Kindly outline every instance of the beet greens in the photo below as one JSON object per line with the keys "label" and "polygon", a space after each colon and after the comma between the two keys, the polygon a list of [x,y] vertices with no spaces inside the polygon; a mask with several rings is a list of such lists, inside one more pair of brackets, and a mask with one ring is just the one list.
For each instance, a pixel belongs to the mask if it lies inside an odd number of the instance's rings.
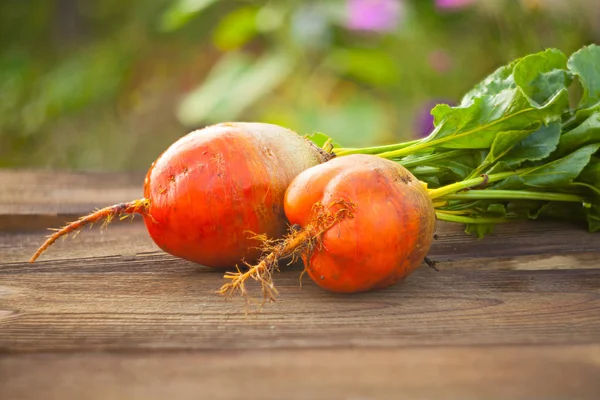
{"label": "beet greens", "polygon": [[[358,149],[351,149],[334,146],[333,151],[338,156],[360,153],[376,155],[399,162],[428,186],[430,195],[434,202],[438,219],[466,224],[466,231],[481,237],[490,232],[495,224],[520,219],[535,219],[545,217],[584,221],[592,232],[600,230],[600,74],[600,45],[589,45],[572,54],[569,58],[559,50],[553,49],[525,56],[499,68],[464,95],[458,107],[440,104],[432,108],[435,129],[424,139],[390,145]],[[327,138],[324,134],[314,134],[311,139],[320,144]]]}

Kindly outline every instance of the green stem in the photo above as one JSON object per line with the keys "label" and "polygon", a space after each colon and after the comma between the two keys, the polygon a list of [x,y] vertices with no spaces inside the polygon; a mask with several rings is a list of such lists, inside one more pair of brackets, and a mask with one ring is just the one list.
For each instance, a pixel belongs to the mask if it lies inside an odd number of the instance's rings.
{"label": "green stem", "polygon": [[484,170],[494,163],[486,162],[485,161],[483,162],[466,177],[466,179],[470,179],[481,175]]}
{"label": "green stem", "polygon": [[491,190],[471,190],[467,192],[447,195],[438,199],[443,200],[479,200],[492,199],[515,200],[531,200],[554,201],[577,202],[584,202],[586,199],[581,196],[573,194],[542,192],[519,190]]}
{"label": "green stem", "polygon": [[425,163],[442,160],[449,158],[453,158],[460,155],[464,152],[460,150],[454,150],[450,151],[423,156],[415,158],[410,160],[402,160],[398,163],[406,168],[410,168],[418,166]]}
{"label": "green stem", "polygon": [[[528,108],[503,117],[489,123],[485,124],[464,132],[449,134],[439,139],[429,140],[427,139],[435,136],[437,129],[426,138],[413,145],[396,150],[384,153],[379,155],[380,157],[389,158],[405,156],[426,148],[435,146],[446,142],[455,140],[458,138],[465,137],[484,130],[503,122],[508,119],[512,118],[517,115],[532,111],[532,108]],[[442,123],[439,127],[443,126]]]}
{"label": "green stem", "polygon": [[434,140],[429,142],[427,141],[420,141],[414,144],[394,150],[380,153],[377,155],[383,158],[394,158],[406,156],[414,153],[422,149],[434,146],[443,139],[438,140]]}
{"label": "green stem", "polygon": [[436,167],[424,166],[418,166],[413,168],[410,172],[414,174],[416,176],[434,176],[439,174],[440,173],[440,169]]}
{"label": "green stem", "polygon": [[[469,179],[448,185],[435,189],[429,191],[430,199],[435,199],[455,193],[461,190],[480,185],[486,181],[486,177],[476,177],[478,178]],[[524,169],[515,171],[506,172],[489,175],[487,177],[487,182],[490,183],[504,179],[518,174],[526,171],[528,169]]]}
{"label": "green stem", "polygon": [[511,219],[505,218],[490,218],[468,217],[459,215],[447,214],[436,210],[436,215],[437,219],[445,221],[469,224],[483,224],[490,223],[488,224],[505,223],[511,221]]}
{"label": "green stem", "polygon": [[354,154],[375,154],[384,153],[396,150],[405,148],[413,145],[421,141],[421,139],[388,145],[362,148],[334,148],[333,150],[336,156],[344,156]]}

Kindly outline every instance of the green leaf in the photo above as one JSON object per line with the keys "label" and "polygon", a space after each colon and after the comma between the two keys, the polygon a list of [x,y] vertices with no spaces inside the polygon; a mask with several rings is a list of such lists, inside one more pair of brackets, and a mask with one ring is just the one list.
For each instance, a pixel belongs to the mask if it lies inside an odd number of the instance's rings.
{"label": "green leaf", "polygon": [[420,181],[424,182],[431,188],[436,188],[440,186],[439,178],[435,176],[422,176],[418,174],[414,174]]}
{"label": "green leaf", "polygon": [[600,205],[596,204],[597,205],[593,205],[590,209],[586,210],[586,218],[588,223],[588,227],[589,231],[594,232],[596,232],[600,231]]}
{"label": "green leaf", "polygon": [[582,146],[594,143],[600,143],[600,112],[594,112],[584,121],[581,124],[570,131],[563,134],[560,139],[557,150],[557,154],[558,156],[566,154]]}
{"label": "green leaf", "polygon": [[515,88],[515,83],[512,74],[514,67],[518,61],[517,59],[509,64],[501,67],[496,70],[479,83],[471,90],[465,94],[461,100],[461,106],[467,106],[472,103],[475,98],[498,93],[506,89]]}
{"label": "green leaf", "polygon": [[[511,167],[518,167],[523,161],[536,161],[541,160],[549,156],[557,147],[561,134],[559,122],[552,122],[541,127],[537,130],[523,139],[512,148],[501,160]],[[499,170],[495,172],[503,172]]]}
{"label": "green leaf", "polygon": [[578,221],[586,221],[588,218],[588,212],[579,205],[574,203],[565,204],[564,202],[547,202],[542,206],[538,212],[538,217],[549,217],[549,218],[565,220],[569,222]]}
{"label": "green leaf", "polygon": [[465,179],[473,170],[474,167],[457,160],[440,160],[435,163],[436,166],[447,169],[448,170],[455,174],[458,179],[461,180]]}
{"label": "green leaf", "polygon": [[600,200],[600,159],[592,156],[591,160],[588,164],[578,176],[575,181],[572,185],[577,187],[584,188],[595,196],[597,200]]}
{"label": "green leaf", "polygon": [[528,169],[526,172],[519,175],[525,185],[532,187],[549,187],[556,188],[568,184],[579,175],[589,162],[592,155],[600,148],[600,144],[593,144],[581,148],[562,158],[552,162]]}
{"label": "green leaf", "polygon": [[432,111],[436,128],[426,140],[430,146],[434,145],[447,148],[467,148],[478,149],[489,148],[494,141],[498,132],[507,131],[536,129],[541,122],[549,122],[555,120],[568,104],[568,95],[565,87],[554,95],[547,103],[540,107],[534,104],[518,89],[506,89],[495,95],[486,96],[475,98],[469,106],[463,107],[451,107],[445,104],[437,105]]}
{"label": "green leaf", "polygon": [[541,208],[546,202],[542,201],[532,200],[519,200],[517,201],[511,201],[506,205],[507,214],[517,218],[533,219],[537,219]]}
{"label": "green leaf", "polygon": [[[548,216],[587,221],[590,230],[600,230],[600,160],[594,156],[600,147],[600,46],[587,47],[568,59],[560,50],[552,49],[523,57],[496,70],[462,97],[459,107],[438,104],[432,111],[435,129],[425,139],[387,147],[377,155],[415,166],[414,171],[431,179],[436,178],[441,184],[429,193],[432,199],[447,199],[445,203],[436,203],[436,216],[441,220],[467,224],[465,230],[481,237],[490,232],[495,224],[510,220]],[[576,75],[586,91],[578,110],[573,110],[569,101],[568,91]],[[438,157],[439,153],[450,150],[452,157]],[[475,155],[476,163],[468,159]]]}
{"label": "green leaf", "polygon": [[[554,192],[570,185],[572,181],[580,175],[584,169],[590,162],[591,156],[600,148],[600,144],[593,144],[582,148],[560,159],[525,169],[525,171],[518,175],[513,175],[488,187],[491,189],[500,190],[515,190],[522,189],[526,187],[533,188],[551,188]],[[493,173],[501,172],[505,172],[499,169]]]}
{"label": "green leaf", "polygon": [[583,90],[583,94],[580,100],[579,107],[581,109],[597,106],[600,101],[600,46],[593,44],[582,48],[572,54],[567,63],[568,67],[573,73],[577,75],[582,86]]}
{"label": "green leaf", "polygon": [[590,161],[577,178],[578,181],[590,184],[595,185],[600,189],[600,158],[594,157],[592,156]]}
{"label": "green leaf", "polygon": [[436,105],[431,112],[434,118],[435,129],[419,147],[432,146],[451,148],[471,148],[475,149],[490,148],[499,132],[532,130],[538,128],[541,123],[547,123],[560,119],[569,104],[567,89],[571,82],[570,74],[566,69],[566,57],[560,51],[551,49],[524,57],[496,71],[463,98],[459,107],[451,107],[445,104]]}
{"label": "green leaf", "polygon": [[441,186],[440,180],[445,178],[444,177],[449,174],[444,170],[438,169],[440,168],[425,166],[427,167],[419,166],[413,168],[409,168],[409,171],[418,179],[428,184],[428,188],[436,188]]}
{"label": "green leaf", "polygon": [[494,230],[495,224],[484,223],[480,224],[469,223],[465,225],[465,233],[475,235],[480,239],[493,232]]}
{"label": "green leaf", "polygon": [[[486,201],[479,201],[471,205],[471,208],[479,207],[479,209],[476,215],[477,218],[487,218],[506,219],[508,222],[505,206],[502,204],[494,203],[490,203]],[[479,239],[493,232],[496,223],[465,223],[465,233],[476,235]]]}
{"label": "green leaf", "polygon": [[543,52],[526,56],[519,60],[516,64],[513,71],[515,83],[519,86],[525,95],[539,105],[543,104],[547,101],[557,92],[571,84],[572,78],[567,69],[567,58],[561,51],[554,49],[549,49]]}
{"label": "green leaf", "polygon": [[[523,178],[518,175],[514,175],[488,187],[491,189],[498,190],[514,190],[523,189],[525,185]],[[499,172],[504,172],[502,171],[494,171],[494,173]]]}
{"label": "green leaf", "polygon": [[497,134],[485,159],[478,168],[473,171],[468,177],[472,178],[478,175],[490,166],[492,166],[496,161],[504,156],[512,150],[516,145],[524,140],[528,136],[532,134],[533,130],[520,130],[516,131],[512,131],[500,132]]}
{"label": "green leaf", "polygon": [[499,132],[492,144],[491,149],[484,163],[492,163],[503,157],[517,145],[536,130],[518,130],[514,131]]}
{"label": "green leaf", "polygon": [[308,139],[312,141],[316,145],[321,148],[324,146],[327,141],[331,140],[331,144],[335,147],[338,148],[342,148],[343,146],[337,142],[335,141],[329,136],[320,132],[316,132],[309,134],[305,135]]}
{"label": "green leaf", "polygon": [[[440,158],[425,164],[441,168],[449,172],[449,173],[445,175],[443,181],[453,181],[466,179],[481,163],[485,157],[487,152],[477,150],[477,151],[452,150],[447,152],[441,152],[428,156],[432,158],[437,155]],[[441,158],[443,154],[459,154],[461,155],[450,158]],[[453,179],[447,179],[451,177]]]}
{"label": "green leaf", "polygon": [[586,191],[588,194],[591,193],[596,196],[600,199],[600,186],[581,182],[572,182],[568,188],[578,193],[582,193],[582,189]]}
{"label": "green leaf", "polygon": [[487,175],[491,175],[493,174],[511,171],[513,171],[516,169],[507,163],[503,161],[499,161],[496,163],[488,170],[486,172]]}
{"label": "green leaf", "polygon": [[486,212],[486,214],[488,214],[491,216],[502,217],[506,217],[507,213],[506,210],[505,205],[496,203],[493,203],[488,205]]}

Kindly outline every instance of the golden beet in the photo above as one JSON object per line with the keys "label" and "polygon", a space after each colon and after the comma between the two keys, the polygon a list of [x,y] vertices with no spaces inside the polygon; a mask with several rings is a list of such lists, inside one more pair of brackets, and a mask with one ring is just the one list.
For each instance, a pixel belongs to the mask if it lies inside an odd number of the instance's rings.
{"label": "golden beet", "polygon": [[[324,233],[316,245],[303,255],[307,273],[320,286],[330,291],[350,293],[385,288],[398,282],[420,266],[430,249],[435,227],[435,211],[425,186],[407,170],[395,162],[369,155],[350,155],[341,157],[303,171],[295,178],[287,189],[284,204],[285,213],[292,224],[298,224],[304,228],[310,226],[314,219],[313,206],[318,203],[325,205],[341,200],[354,205],[352,218],[345,218]],[[340,206],[332,207],[332,213]]]}
{"label": "golden beet", "polygon": [[433,204],[423,183],[419,181],[405,168],[394,162],[371,155],[347,155],[307,169],[293,179],[285,194],[284,209],[292,228],[284,239],[265,242],[264,249],[270,251],[246,271],[228,272],[224,277],[230,281],[221,287],[220,293],[225,294],[237,291],[246,297],[247,291],[245,284],[248,278],[261,282],[264,301],[273,301],[278,293],[271,278],[281,259],[288,258],[302,258],[307,274],[320,286],[332,292],[352,293],[385,288],[404,278],[422,264],[429,250],[433,239],[436,217]]}

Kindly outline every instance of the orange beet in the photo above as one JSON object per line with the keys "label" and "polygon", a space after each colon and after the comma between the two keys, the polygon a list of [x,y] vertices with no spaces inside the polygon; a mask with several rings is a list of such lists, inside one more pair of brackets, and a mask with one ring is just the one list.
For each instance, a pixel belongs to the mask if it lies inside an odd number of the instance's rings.
{"label": "orange beet", "polygon": [[294,178],[286,192],[284,206],[287,218],[294,227],[283,240],[265,243],[272,250],[246,271],[229,272],[224,275],[228,281],[218,292],[225,295],[238,291],[244,296],[248,294],[245,284],[249,279],[261,282],[264,301],[275,301],[277,291],[272,281],[273,272],[278,269],[279,263],[284,258],[302,258],[306,271],[313,281],[323,288],[333,292],[352,293],[385,288],[394,284],[407,276],[422,264],[430,248],[433,239],[436,217],[433,204],[423,183],[419,182],[408,170],[394,162],[371,155],[347,155],[307,169]]}
{"label": "orange beet", "polygon": [[291,223],[306,227],[312,223],[312,208],[315,203],[329,204],[334,201],[341,199],[354,204],[353,218],[346,218],[324,233],[321,238],[322,247],[318,246],[304,256],[306,271],[315,283],[329,291],[350,293],[385,288],[398,282],[421,265],[430,248],[435,228],[435,214],[433,205],[424,186],[407,170],[398,164],[375,156],[351,154],[308,169],[301,173],[293,180],[286,193],[284,205],[286,214]]}
{"label": "orange beet", "polygon": [[145,217],[146,226],[154,242],[168,253],[215,268],[230,267],[244,259],[251,263],[260,255],[259,242],[251,238],[252,232],[274,238],[279,237],[286,231],[287,223],[283,208],[283,200],[286,188],[298,173],[326,160],[317,147],[289,130],[273,125],[251,123],[219,124],[187,135],[174,144],[156,160],[146,176],[144,196],[152,201],[148,213]]}
{"label": "orange beet", "polygon": [[251,237],[258,234],[276,238],[285,234],[288,224],[283,208],[285,190],[294,177],[302,171],[327,160],[331,157],[306,139],[287,129],[275,125],[256,123],[223,123],[192,132],[175,142],[153,163],[146,176],[144,187],[144,199],[107,207],[73,222],[51,236],[31,259],[32,262],[59,237],[79,229],[89,223],[135,213],[143,215],[148,232],[158,247],[173,255],[214,268],[232,267],[242,261],[253,262],[260,254],[260,241]]}

